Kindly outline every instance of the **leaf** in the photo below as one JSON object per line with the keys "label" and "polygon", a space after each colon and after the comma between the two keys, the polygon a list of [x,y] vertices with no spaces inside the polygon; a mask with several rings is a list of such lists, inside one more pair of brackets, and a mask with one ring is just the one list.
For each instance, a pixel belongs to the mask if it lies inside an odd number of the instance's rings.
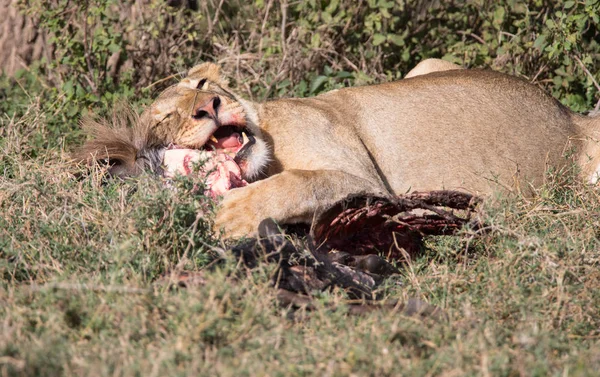
{"label": "leaf", "polygon": [[348,78],[352,78],[354,75],[352,73],[345,71],[339,71],[336,75],[337,78],[343,78],[341,79]]}
{"label": "leaf", "polygon": [[537,39],[535,41],[533,47],[538,49],[543,50],[546,45],[546,35],[542,34],[543,35],[539,35]]}
{"label": "leaf", "polygon": [[400,47],[405,46],[405,42],[404,37],[396,34],[388,34],[387,39],[389,41],[395,45]]}
{"label": "leaf", "polygon": [[114,43],[110,43],[109,47],[108,45],[108,49],[111,53],[115,53],[120,51],[121,49],[119,45]]}
{"label": "leaf", "polygon": [[336,10],[339,4],[339,0],[332,0],[326,8],[325,11],[330,14],[334,13]]}
{"label": "leaf", "polygon": [[72,97],[74,94],[74,88],[73,81],[71,80],[69,80],[64,83],[63,88],[62,88],[67,97]]}
{"label": "leaf", "polygon": [[311,47],[316,48],[320,47],[320,40],[321,42],[320,34],[316,33],[312,35],[311,40]]}
{"label": "leaf", "polygon": [[310,88],[310,92],[311,94],[315,94],[324,84],[328,79],[328,77],[326,76],[317,76],[312,82]]}
{"label": "leaf", "polygon": [[305,96],[308,86],[306,81],[304,80],[302,80],[295,88],[295,92],[300,96]]}
{"label": "leaf", "polygon": [[402,55],[402,59],[404,62],[408,62],[411,56],[410,51],[411,50],[407,48],[403,51]]}
{"label": "leaf", "polygon": [[378,34],[374,34],[373,39],[373,46],[377,46],[381,44],[386,41],[386,36],[376,33]]}
{"label": "leaf", "polygon": [[501,25],[504,21],[506,12],[504,8],[502,7],[497,7],[494,12],[494,24],[499,25]]}
{"label": "leaf", "polygon": [[578,35],[579,34],[573,33],[571,34],[569,34],[566,39],[573,44],[575,44],[577,43]]}

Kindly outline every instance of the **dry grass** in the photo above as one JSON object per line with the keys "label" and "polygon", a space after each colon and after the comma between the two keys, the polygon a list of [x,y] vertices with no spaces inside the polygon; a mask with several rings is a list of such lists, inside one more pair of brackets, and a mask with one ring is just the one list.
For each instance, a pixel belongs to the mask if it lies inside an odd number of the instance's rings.
{"label": "dry grass", "polygon": [[316,312],[293,312],[277,305],[270,281],[271,265],[247,273],[233,260],[207,271],[205,288],[174,291],[152,282],[164,271],[180,268],[198,270],[214,259],[208,246],[217,244],[208,231],[212,205],[206,198],[191,193],[192,182],[180,181],[176,192],[167,190],[151,176],[123,182],[104,181],[101,170],[77,176],[60,148],[46,150],[35,157],[28,157],[30,130],[44,127],[44,113],[33,105],[23,118],[5,120],[0,158],[2,175],[0,179],[0,327],[0,371],[1,375],[145,375],[250,375],[426,375],[593,375],[600,367],[600,300],[599,243],[600,199],[596,190],[568,182],[569,173],[556,173],[534,199],[528,200],[513,194],[487,200],[480,214],[488,225],[487,231],[465,231],[461,236],[429,239],[426,254],[403,269],[399,283],[386,288],[390,298],[419,297],[448,311],[449,323],[424,322],[391,312],[374,313],[361,317],[348,316],[342,306],[332,311],[327,304],[342,301],[344,292],[322,292]]}
{"label": "dry grass", "polygon": [[[140,103],[151,100],[149,91],[174,82],[162,79],[201,61],[219,62],[239,93],[255,99],[316,94],[324,90],[400,78],[423,57],[443,57],[469,67],[490,67],[520,75],[544,87],[576,111],[591,109],[599,101],[593,83],[598,55],[596,8],[577,2],[562,11],[556,2],[495,1],[351,1],[329,2],[201,0],[199,12],[167,8],[163,0],[120,2],[92,16],[87,11],[101,9],[106,2],[30,1],[29,11],[58,36],[56,54],[72,60],[50,62],[14,80],[0,79],[0,376],[153,376],[176,375],[261,376],[398,376],[580,376],[597,375],[600,368],[600,199],[597,190],[574,183],[569,172],[549,174],[547,185],[532,200],[513,194],[487,199],[481,211],[486,231],[465,231],[458,236],[428,239],[425,254],[402,269],[402,275],[384,288],[391,299],[419,298],[446,310],[449,322],[421,321],[392,312],[373,313],[361,317],[349,316],[340,304],[345,293],[339,291],[320,293],[316,310],[309,313],[278,306],[270,277],[273,265],[246,271],[233,259],[206,270],[206,287],[175,291],[154,282],[166,270],[202,270],[215,259],[211,247],[219,243],[209,231],[214,203],[192,191],[194,183],[184,179],[176,183],[177,191],[165,190],[161,182],[148,176],[126,181],[106,181],[100,168],[90,173],[74,170],[66,154],[80,138],[76,119],[88,109],[106,115],[119,95]],[[115,44],[123,56],[116,66],[108,66]],[[111,10],[122,5],[127,16]],[[577,38],[569,50],[565,39]]]}

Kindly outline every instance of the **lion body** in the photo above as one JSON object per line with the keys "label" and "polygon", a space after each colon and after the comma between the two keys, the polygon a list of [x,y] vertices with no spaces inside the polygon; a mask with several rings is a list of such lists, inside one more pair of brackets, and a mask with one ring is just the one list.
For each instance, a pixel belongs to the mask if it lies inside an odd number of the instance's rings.
{"label": "lion body", "polygon": [[[254,233],[260,221],[269,217],[283,223],[310,222],[319,211],[351,194],[363,193],[390,196],[415,191],[454,189],[479,195],[501,190],[518,190],[526,193],[543,183],[548,166],[559,167],[572,161],[579,164],[583,178],[591,182],[597,181],[600,152],[596,143],[600,120],[575,114],[537,87],[518,78],[490,71],[465,70],[446,62],[422,62],[405,80],[383,84],[335,90],[312,98],[293,98],[254,103],[238,98],[226,89],[215,65],[205,64],[192,69],[188,78],[159,98],[148,110],[157,130],[168,130],[170,142],[181,143],[181,135],[187,135],[183,146],[203,145],[222,120],[243,114],[244,124],[259,139],[247,164],[245,178],[254,183],[226,192],[217,214],[216,226],[225,230],[226,235],[235,237]],[[225,109],[210,119],[194,117],[217,97]]]}
{"label": "lion body", "polygon": [[562,157],[569,145],[577,146],[578,123],[582,117],[570,111],[536,87],[516,78],[488,71],[454,71],[438,73],[380,85],[343,89],[306,99],[286,99],[268,102],[258,106],[260,127],[264,134],[271,136],[276,163],[271,166],[269,176],[289,169],[324,170],[341,170],[372,182],[374,187],[384,187],[395,195],[412,190],[458,189],[478,194],[488,193],[501,188],[515,188],[527,183],[536,186],[542,183],[547,166],[558,166],[565,161]]}
{"label": "lion body", "polygon": [[[260,219],[271,217],[283,222],[310,222],[315,213],[350,194],[357,193],[396,195],[414,191],[452,189],[483,195],[502,190],[518,190],[527,194],[543,183],[548,167],[560,167],[571,161],[565,157],[573,148],[573,158],[588,177],[594,166],[590,159],[597,161],[596,143],[585,139],[593,134],[593,129],[585,130],[592,121],[572,112],[538,88],[520,79],[494,72],[454,70],[424,75],[386,84],[336,90],[313,98],[277,100],[255,105],[260,129],[273,148],[273,161],[269,166],[268,179],[228,193],[225,197],[217,217],[217,225],[224,228],[228,234],[239,235],[253,232]],[[600,128],[600,120],[593,127]]]}

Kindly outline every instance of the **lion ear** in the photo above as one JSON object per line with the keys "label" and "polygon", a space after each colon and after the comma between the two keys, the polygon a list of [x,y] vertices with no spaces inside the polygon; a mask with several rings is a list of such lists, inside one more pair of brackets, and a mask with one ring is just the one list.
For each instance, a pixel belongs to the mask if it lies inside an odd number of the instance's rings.
{"label": "lion ear", "polygon": [[213,63],[203,63],[193,67],[189,70],[185,79],[181,81],[180,85],[188,87],[193,87],[194,90],[202,78],[215,83],[221,86],[228,86],[227,80],[221,76],[220,71],[220,67]]}

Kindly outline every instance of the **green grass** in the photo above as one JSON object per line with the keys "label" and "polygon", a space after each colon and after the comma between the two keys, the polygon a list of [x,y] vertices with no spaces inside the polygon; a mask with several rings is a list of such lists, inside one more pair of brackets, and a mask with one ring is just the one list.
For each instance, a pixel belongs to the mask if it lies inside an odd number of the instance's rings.
{"label": "green grass", "polygon": [[595,375],[600,367],[600,255],[599,248],[600,196],[595,189],[572,183],[558,172],[532,200],[513,194],[488,199],[479,214],[488,227],[479,231],[465,231],[459,236],[428,239],[426,254],[402,269],[401,284],[386,288],[389,299],[420,298],[447,311],[448,323],[404,317],[397,312],[378,312],[359,317],[347,315],[342,303],[345,294],[339,291],[321,293],[315,312],[293,311],[277,304],[270,278],[275,266],[263,266],[248,272],[232,260],[205,271],[206,286],[177,291],[155,281],[163,272],[180,269],[201,270],[215,258],[211,247],[220,245],[209,231],[214,204],[193,191],[193,182],[182,180],[176,183],[177,190],[168,190],[152,176],[126,181],[106,181],[100,169],[84,175],[71,167],[62,146],[40,149],[33,141],[43,133],[48,112],[33,104],[18,117],[2,118],[0,157],[0,376],[53,376],[57,375],[112,376],[214,375],[225,376],[355,375],[360,376],[453,376],[486,375],[500,376]]}
{"label": "green grass", "polygon": [[[77,121],[84,113],[109,114],[121,97],[138,109],[175,80],[161,80],[202,61],[218,62],[238,93],[255,100],[317,94],[325,90],[399,79],[426,57],[441,57],[468,67],[490,68],[520,76],[541,87],[575,111],[586,111],[598,106],[599,0],[574,1],[428,1],[201,1],[197,11],[168,7],[164,0],[144,2],[36,0],[28,2],[26,12],[38,21],[41,30],[53,35],[55,59],[36,63],[9,79],[0,76],[0,376],[163,376],[167,375],[252,376],[594,376],[600,371],[600,198],[597,190],[573,182],[571,173],[553,173],[534,199],[508,193],[485,200],[479,215],[487,228],[477,231],[467,230],[454,237],[428,238],[426,253],[401,269],[402,275],[384,289],[388,299],[404,301],[413,296],[445,310],[449,322],[420,321],[389,310],[358,317],[346,314],[343,291],[324,292],[318,295],[316,311],[292,311],[277,304],[271,279],[275,266],[263,266],[248,272],[233,259],[209,268],[221,243],[210,232],[214,204],[193,190],[195,182],[179,180],[172,191],[151,176],[125,181],[105,180],[101,168],[88,174],[70,166],[67,152],[83,140]],[[165,271],[204,270],[206,286],[178,291],[156,281]],[[118,51],[122,65],[113,77],[107,60]]]}

